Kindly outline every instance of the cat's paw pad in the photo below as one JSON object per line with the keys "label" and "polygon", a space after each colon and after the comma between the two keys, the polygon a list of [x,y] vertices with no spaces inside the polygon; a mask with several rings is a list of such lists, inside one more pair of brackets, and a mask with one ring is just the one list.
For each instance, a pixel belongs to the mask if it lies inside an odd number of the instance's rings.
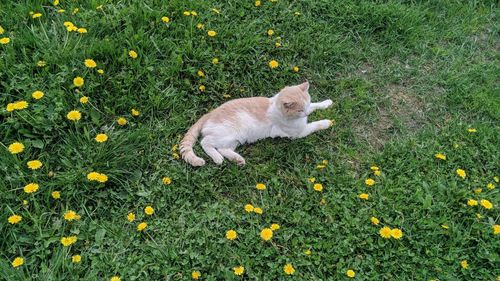
{"label": "cat's paw pad", "polygon": [[333,103],[334,102],[330,99],[323,101],[322,103],[324,107],[325,108],[326,108],[330,107]]}
{"label": "cat's paw pad", "polygon": [[247,163],[246,162],[244,158],[237,158],[239,159],[235,159],[235,163],[239,166],[243,166]]}

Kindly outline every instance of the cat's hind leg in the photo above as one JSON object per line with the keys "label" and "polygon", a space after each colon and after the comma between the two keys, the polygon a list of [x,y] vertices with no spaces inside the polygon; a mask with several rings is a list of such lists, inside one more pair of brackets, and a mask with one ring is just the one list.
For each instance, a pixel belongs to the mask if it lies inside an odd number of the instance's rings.
{"label": "cat's hind leg", "polygon": [[234,149],[226,148],[217,148],[218,152],[220,152],[220,154],[229,160],[235,162],[237,165],[242,166],[246,163],[244,158],[233,150]]}
{"label": "cat's hind leg", "polygon": [[223,163],[223,156],[217,150],[214,146],[212,142],[210,141],[210,137],[205,137],[200,143],[206,154],[210,156],[215,163],[219,165]]}

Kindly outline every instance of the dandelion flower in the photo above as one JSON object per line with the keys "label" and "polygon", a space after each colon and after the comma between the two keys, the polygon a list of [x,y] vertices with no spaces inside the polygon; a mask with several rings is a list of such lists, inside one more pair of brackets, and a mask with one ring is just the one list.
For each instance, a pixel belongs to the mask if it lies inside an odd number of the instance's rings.
{"label": "dandelion flower", "polygon": [[275,223],[271,225],[270,228],[271,230],[275,231],[280,229],[280,225]]}
{"label": "dandelion flower", "polygon": [[298,66],[294,66],[292,70],[295,72],[299,72],[300,68]]}
{"label": "dandelion flower", "polygon": [[42,17],[42,14],[41,13],[34,13],[32,16],[33,20],[34,19]]}
{"label": "dandelion flower", "polygon": [[483,199],[481,200],[480,201],[481,206],[482,206],[487,209],[492,209],[493,207],[493,205],[489,200]]}
{"label": "dandelion flower", "polygon": [[40,67],[45,67],[47,64],[45,61],[41,60],[40,59],[37,63],[37,66]]}
{"label": "dandelion flower", "polygon": [[125,118],[121,117],[117,119],[117,123],[122,126],[126,125],[127,124],[127,120]]}
{"label": "dandelion flower", "polygon": [[442,160],[446,160],[446,156],[444,154],[438,153],[434,155],[435,157],[436,158]]}
{"label": "dandelion flower", "polygon": [[154,214],[154,208],[150,206],[147,206],[147,208],[146,206],[144,210],[145,214],[146,214],[150,216]]}
{"label": "dandelion flower", "polygon": [[142,231],[148,227],[146,226],[148,226],[146,222],[142,222],[138,224],[137,227],[137,231]]}
{"label": "dandelion flower", "polygon": [[274,69],[278,67],[279,65],[279,63],[275,60],[270,60],[268,64],[271,69]]}
{"label": "dandelion flower", "polygon": [[365,184],[368,186],[373,186],[375,184],[375,180],[374,180],[370,178],[369,178],[365,180]]}
{"label": "dandelion flower", "polygon": [[376,176],[380,176],[381,175],[381,171],[379,170],[375,171],[374,172],[375,177]]}
{"label": "dandelion flower", "polygon": [[203,92],[206,90],[206,86],[202,85],[200,85],[199,88],[200,91]]}
{"label": "dandelion flower", "polygon": [[95,142],[96,141],[100,143],[105,142],[108,140],[108,136],[106,134],[102,133],[98,134],[97,134],[95,138]]}
{"label": "dandelion flower", "polygon": [[104,70],[103,69],[99,69],[97,70],[98,74],[102,74],[100,75],[104,74]]}
{"label": "dandelion flower", "polygon": [[5,31],[3,27],[1,25],[0,27],[0,34],[3,34]]}
{"label": "dandelion flower", "polygon": [[75,121],[77,121],[81,119],[81,114],[80,112],[76,110],[71,110],[73,111],[68,112],[67,116],[66,116],[68,120]]}
{"label": "dandelion flower", "polygon": [[92,59],[85,59],[84,62],[85,66],[89,68],[95,68],[97,66],[96,62]]}
{"label": "dandelion flower", "polygon": [[77,31],[78,33],[83,34],[88,32],[86,28],[78,28]]}
{"label": "dandelion flower", "polygon": [[188,11],[184,11],[183,14],[185,16],[189,16],[192,14]]}
{"label": "dandelion flower", "polygon": [[24,264],[24,259],[21,257],[16,257],[11,263],[12,267],[14,267],[15,268],[20,266]]}
{"label": "dandelion flower", "polygon": [[199,29],[203,29],[204,28],[204,24],[200,23],[199,23],[195,26]]}
{"label": "dandelion flower", "polygon": [[399,229],[396,228],[391,230],[391,236],[396,239],[399,239],[403,237],[403,232]]}
{"label": "dandelion flower", "polygon": [[245,211],[249,213],[254,211],[254,206],[250,204],[246,204],[244,207]]}
{"label": "dandelion flower", "polygon": [[25,147],[22,143],[18,142],[13,142],[15,143],[10,144],[8,148],[9,152],[12,154],[17,154],[23,152]]}
{"label": "dandelion flower", "polygon": [[259,0],[255,1],[255,5],[254,3],[255,7],[257,7],[261,6],[261,2],[262,1]]}
{"label": "dandelion flower", "polygon": [[449,226],[447,224],[443,224],[440,226],[444,229],[449,229]]}
{"label": "dandelion flower", "polygon": [[468,131],[470,133],[476,133],[477,131],[477,129],[473,128],[468,128],[467,132]]}
{"label": "dandelion flower", "polygon": [[90,181],[97,181],[97,180],[99,177],[99,173],[95,172],[91,172],[87,174],[87,179]]}
{"label": "dandelion flower", "polygon": [[226,237],[227,239],[232,241],[233,240],[237,238],[237,232],[231,229],[232,230],[228,230],[226,233]]}
{"label": "dandelion flower", "polygon": [[67,247],[75,243],[76,241],[77,243],[77,236],[70,236],[68,237],[62,237],[60,241],[63,246]]}
{"label": "dandelion flower", "polygon": [[24,192],[30,194],[28,193],[33,193],[37,191],[39,189],[39,185],[35,183],[30,183],[26,185],[25,185],[23,189],[24,189]]}
{"label": "dandelion flower", "polygon": [[141,113],[137,110],[133,108],[132,107],[131,112],[132,116],[139,116],[140,114]]}
{"label": "dandelion flower", "polygon": [[75,77],[73,80],[73,84],[77,87],[82,87],[84,84],[84,80],[83,78],[78,76],[79,77]]}
{"label": "dandelion flower", "polygon": [[347,270],[346,275],[350,278],[354,278],[356,274],[352,269],[348,269],[350,270]]}
{"label": "dandelion flower", "polygon": [[323,189],[323,185],[319,183],[315,183],[317,184],[314,184],[313,189],[316,191],[321,192]]}
{"label": "dandelion flower", "polygon": [[467,260],[462,260],[460,263],[461,267],[464,269],[468,269],[469,266]]}
{"label": "dandelion flower", "polygon": [[233,270],[235,275],[240,276],[244,274],[244,270],[245,270],[243,266],[237,266],[239,267],[234,267]]}
{"label": "dandelion flower", "polygon": [[197,73],[198,76],[201,77],[205,77],[205,73],[201,70],[198,70]]}
{"label": "dandelion flower", "polygon": [[100,173],[97,178],[97,181],[101,183],[104,183],[108,181],[108,176],[106,174]]}
{"label": "dandelion flower", "polygon": [[51,197],[54,199],[59,199],[60,197],[60,191],[54,191],[51,193]]}
{"label": "dandelion flower", "polygon": [[169,177],[163,177],[162,181],[164,185],[165,184],[166,185],[170,185],[172,181]]}
{"label": "dandelion flower", "polygon": [[371,219],[370,219],[372,224],[377,225],[379,224],[379,219],[375,217],[371,217]]}
{"label": "dandelion flower", "polygon": [[284,270],[285,274],[289,275],[293,275],[295,271],[295,270],[292,264],[288,263],[283,267],[283,272]]}
{"label": "dandelion flower", "polygon": [[389,227],[385,226],[386,227],[382,227],[379,232],[380,236],[386,239],[392,238],[391,237],[391,229]]}
{"label": "dandelion flower", "polygon": [[162,22],[166,23],[170,22],[170,21],[169,17],[165,16],[164,16],[161,18]]}
{"label": "dandelion flower", "polygon": [[500,234],[500,225],[496,225],[496,224],[492,226],[494,235]]}
{"label": "dandelion flower", "polygon": [[262,183],[257,183],[256,185],[256,189],[260,190],[264,190],[266,189],[266,185]]}
{"label": "dandelion flower", "polygon": [[41,161],[37,160],[32,160],[27,162],[27,165],[30,169],[35,170],[41,168],[43,164],[42,163]]}
{"label": "dandelion flower", "polygon": [[86,96],[82,96],[79,100],[82,104],[84,104],[88,102],[89,100],[90,99]]}
{"label": "dandelion flower", "polygon": [[193,271],[191,274],[191,278],[194,280],[198,280],[201,276],[201,273],[198,271]]}
{"label": "dandelion flower", "polygon": [[8,218],[8,222],[11,224],[15,224],[19,223],[22,219],[22,216],[17,215],[13,215]]}
{"label": "dandelion flower", "polygon": [[310,253],[312,253],[310,249],[308,249],[304,251],[304,254],[308,256],[312,254]]}
{"label": "dandelion flower", "polygon": [[272,229],[268,228],[264,228],[261,232],[260,235],[263,240],[268,241],[273,237],[273,233]]}
{"label": "dandelion flower", "polygon": [[73,255],[71,258],[73,263],[80,263],[81,261],[81,256],[79,255]]}
{"label": "dandelion flower", "polygon": [[267,31],[268,36],[270,36],[274,35],[274,30],[270,29]]}
{"label": "dandelion flower", "polygon": [[28,107],[28,103],[25,101],[19,101],[15,103],[14,104],[14,109],[19,110],[26,109]]}
{"label": "dandelion flower", "polygon": [[128,53],[131,58],[135,59],[139,56],[138,55],[134,50],[130,50],[129,53]]}
{"label": "dandelion flower", "polygon": [[213,37],[217,35],[217,32],[213,31],[214,30],[210,30],[207,32],[208,36]]}
{"label": "dandelion flower", "polygon": [[134,213],[130,212],[129,214],[128,212],[127,219],[129,222],[133,222],[134,221],[136,216],[135,215]]}
{"label": "dandelion flower", "polygon": [[110,281],[121,281],[121,278],[118,276],[114,276],[110,278]]}
{"label": "dandelion flower", "polygon": [[259,207],[255,207],[253,211],[257,214],[259,214],[259,215],[263,213],[263,210],[260,208]]}
{"label": "dandelion flower", "polygon": [[472,206],[476,206],[478,205],[478,201],[473,199],[469,199],[467,202],[467,205]]}
{"label": "dandelion flower", "polygon": [[69,210],[64,213],[64,219],[68,221],[79,220],[81,218],[76,212],[72,210]]}
{"label": "dandelion flower", "polygon": [[6,37],[2,37],[4,38],[0,38],[0,44],[4,44],[3,45],[10,43],[10,38]]}
{"label": "dandelion flower", "polygon": [[492,183],[488,183],[487,186],[487,188],[491,190],[495,188],[495,185]]}
{"label": "dandelion flower", "polygon": [[212,60],[212,64],[216,65],[217,64],[219,63],[219,59],[217,58],[213,58]]}
{"label": "dandelion flower", "polygon": [[467,178],[466,177],[466,173],[465,170],[459,168],[459,169],[456,170],[457,175],[463,179]]}
{"label": "dandelion flower", "polygon": [[369,197],[369,195],[365,193],[363,193],[359,195],[359,198],[365,200],[367,200]]}
{"label": "dandelion flower", "polygon": [[37,91],[39,90],[36,91],[32,93],[32,97],[37,100],[42,98],[44,95],[45,94],[41,91]]}

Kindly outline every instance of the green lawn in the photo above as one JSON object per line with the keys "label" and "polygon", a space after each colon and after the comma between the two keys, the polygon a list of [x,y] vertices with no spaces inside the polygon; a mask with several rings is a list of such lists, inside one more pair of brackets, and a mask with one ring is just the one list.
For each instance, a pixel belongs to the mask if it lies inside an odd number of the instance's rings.
{"label": "green lawn", "polygon": [[[201,274],[200,280],[348,280],[348,269],[355,272],[354,280],[500,280],[499,204],[500,150],[500,67],[499,4],[495,1],[405,1],[261,0],[260,7],[253,1],[61,0],[57,7],[49,1],[1,1],[0,6],[0,147],[0,280],[108,280],[117,275],[123,280],[191,280],[193,271]],[[269,139],[237,149],[248,161],[243,168],[227,162],[194,169],[178,158],[176,146],[185,132],[201,115],[228,100],[243,97],[273,95],[285,86],[307,81],[311,83],[312,100],[333,99],[332,108],[314,113],[309,119],[336,119],[336,126],[299,140]],[[402,230],[402,238],[383,238],[379,232],[385,227]],[[279,224],[268,242],[260,237],[262,229]],[[15,141],[24,144],[24,151],[13,154],[8,149]],[[244,211],[246,203],[262,209],[262,214]],[[33,170],[28,167],[28,160],[40,160],[43,166]],[[81,218],[69,221],[63,217],[70,209]],[[109,136],[105,143],[94,140],[100,132]],[[235,240],[226,239],[228,229],[238,232]],[[90,69],[83,62],[91,58],[98,66]],[[310,178],[323,185],[323,191],[316,191]],[[288,263],[296,270],[289,276],[284,271]],[[238,266],[245,267],[242,276],[232,272]],[[76,76],[84,79],[83,86],[74,86]],[[273,70],[267,64],[273,59],[280,64]],[[45,94],[38,100],[31,95],[37,90]],[[266,190],[256,190],[256,183],[265,183]],[[146,215],[145,207],[152,206],[155,214]],[[141,221],[148,224],[143,231],[136,230]],[[376,182],[371,187],[364,182],[371,177]],[[135,221],[127,220],[128,213],[135,213]],[[457,174],[457,168],[466,171],[463,178]],[[446,156],[446,160],[435,158],[437,152]],[[198,145],[197,154],[208,160]],[[120,126],[118,119],[124,117],[127,123]],[[358,197],[365,192],[369,197],[365,200]],[[170,184],[163,183],[165,177],[172,179]],[[81,262],[71,261],[78,254]]]}

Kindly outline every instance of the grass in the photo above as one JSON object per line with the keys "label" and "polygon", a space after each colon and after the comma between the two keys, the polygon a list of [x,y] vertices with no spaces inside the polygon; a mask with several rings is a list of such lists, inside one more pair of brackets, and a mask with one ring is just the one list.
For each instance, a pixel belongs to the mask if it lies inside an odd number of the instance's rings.
{"label": "grass", "polygon": [[[499,148],[500,97],[498,88],[499,58],[499,30],[496,1],[263,1],[259,8],[251,1],[92,1],[61,1],[57,9],[47,1],[15,1],[0,3],[0,23],[11,43],[0,45],[0,157],[0,202],[0,276],[5,280],[108,280],[115,275],[124,280],[190,280],[192,271],[200,271],[202,280],[347,280],[347,269],[356,271],[356,280],[494,280],[500,276],[498,235],[494,235],[492,226],[498,224],[499,189],[486,187],[500,175]],[[310,80],[312,100],[333,99],[334,107],[311,115],[312,120],[328,118],[337,120],[334,128],[299,140],[269,139],[238,149],[248,162],[243,169],[229,163],[194,169],[177,159],[172,148],[198,117],[229,99],[253,96],[271,96],[286,85],[294,84]],[[384,226],[403,230],[402,239],[382,239],[378,231]],[[259,238],[260,231],[274,223],[281,225],[268,243]],[[110,179],[105,183],[87,181],[86,175],[92,171],[104,172]],[[28,100],[28,109],[7,112],[7,103]],[[488,199],[495,207],[467,206],[467,199]],[[6,148],[17,140],[25,145],[24,152],[13,155]],[[65,31],[65,20],[88,30],[86,34]],[[60,244],[60,237],[76,235],[79,241],[67,248]],[[73,209],[82,219],[68,223],[62,214]],[[31,182],[39,183],[39,190],[31,194],[23,193],[23,186]],[[83,115],[77,123],[66,119],[67,112],[76,109]],[[245,203],[263,208],[263,215],[244,212]],[[26,162],[38,158],[44,165],[38,170],[27,169]],[[325,188],[317,193],[307,179],[314,176]],[[239,238],[231,242],[224,237],[227,230],[236,229]],[[83,61],[89,57],[97,61],[97,69],[85,68]],[[93,138],[102,131],[109,136],[108,142],[98,143]],[[71,83],[76,76],[84,77],[86,83],[79,89]],[[290,262],[297,271],[288,277],[282,268]],[[22,221],[14,225],[7,222],[12,214],[22,215]],[[17,257],[24,257],[24,265],[14,268],[10,263]],[[235,276],[232,268],[243,264],[244,276]],[[36,89],[46,93],[39,101],[30,96]],[[151,218],[142,211],[149,205],[156,210]],[[144,220],[149,226],[141,233],[135,227]],[[281,66],[271,70],[267,64],[274,58]],[[456,175],[458,167],[467,171],[465,180]],[[380,166],[381,176],[375,176],[369,167]],[[129,123],[119,127],[116,119],[124,116]],[[266,191],[254,189],[258,182],[267,184]],[[371,177],[377,182],[369,188],[363,181]],[[435,159],[436,152],[446,154],[447,161]],[[72,263],[71,256],[81,254],[81,263]],[[130,211],[136,214],[135,222],[126,221]],[[315,167],[325,159],[329,162],[323,170]],[[129,58],[128,50],[136,50],[138,59]],[[51,198],[52,191],[61,191],[61,199]],[[30,11],[43,13],[40,18],[32,19]],[[368,201],[357,198],[360,193],[370,194]],[[183,11],[196,11],[198,16],[184,16]],[[163,176],[172,178],[170,186],[162,183]],[[369,220],[375,216],[381,221],[377,227]],[[83,95],[90,97],[87,104],[78,102]],[[130,115],[132,107],[141,112],[137,117]],[[206,36],[209,29],[218,32],[215,37]],[[168,24],[161,22],[162,15],[171,18]],[[460,266],[464,259],[470,264],[466,270]],[[275,35],[267,36],[267,29],[274,29]],[[197,70],[203,70],[206,77],[198,77]],[[208,158],[197,146],[198,155]]]}

